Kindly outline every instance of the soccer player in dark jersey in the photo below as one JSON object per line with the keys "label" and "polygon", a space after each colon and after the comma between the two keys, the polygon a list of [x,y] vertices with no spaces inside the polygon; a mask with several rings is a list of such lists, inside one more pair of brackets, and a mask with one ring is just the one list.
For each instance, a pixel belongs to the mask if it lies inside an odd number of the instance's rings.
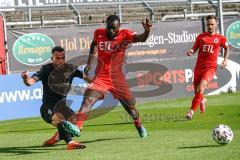
{"label": "soccer player in dark jersey", "polygon": [[194,113],[200,104],[200,111],[201,113],[205,112],[206,100],[203,95],[206,88],[209,82],[212,80],[217,68],[217,60],[221,46],[222,47],[224,48],[224,59],[221,65],[221,68],[225,68],[227,64],[228,54],[229,56],[228,50],[228,46],[226,37],[217,33],[216,34],[217,24],[217,20],[215,16],[210,15],[206,17],[206,22],[207,32],[202,33],[198,35],[195,42],[193,46],[187,53],[188,57],[189,56],[193,55],[198,49],[198,56],[196,64],[194,71],[194,80],[193,82],[195,95],[192,101],[192,104],[190,110],[186,113],[186,118],[190,120],[192,119]]}
{"label": "soccer player in dark jersey", "polygon": [[52,63],[47,64],[42,66],[42,68],[30,77],[26,71],[22,73],[22,77],[25,85],[30,86],[39,81],[42,81],[43,89],[43,96],[42,101],[43,103],[40,110],[42,118],[48,123],[50,123],[58,129],[58,132],[55,133],[54,136],[43,143],[43,146],[50,146],[56,143],[60,140],[64,140],[67,144],[67,149],[80,149],[85,148],[85,145],[72,140],[72,133],[66,130],[66,125],[71,123],[67,123],[67,121],[74,123],[76,123],[76,115],[74,111],[69,108],[66,104],[66,97],[71,87],[72,81],[74,77],[83,78],[88,81],[90,80],[79,71],[75,65],[65,63],[65,52],[63,48],[59,46],[57,46],[52,49]]}
{"label": "soccer player in dark jersey", "polygon": [[140,136],[143,137],[147,137],[147,132],[140,121],[139,114],[135,107],[135,99],[133,95],[129,89],[124,73],[122,71],[122,66],[124,62],[125,51],[128,45],[132,43],[138,42],[142,42],[146,41],[149,35],[151,27],[152,26],[148,19],[142,22],[144,30],[143,34],[135,34],[137,33],[126,29],[120,29],[120,18],[116,15],[111,15],[107,17],[106,24],[106,28],[96,29],[94,33],[94,37],[90,47],[90,51],[88,60],[84,72],[87,76],[89,70],[90,70],[94,55],[95,54],[94,49],[96,46],[97,50],[97,56],[98,60],[94,78],[86,90],[84,94],[84,98],[80,109],[77,115],[77,124],[81,130],[83,125],[83,124],[86,119],[91,108],[98,100],[103,98],[106,92],[110,92],[114,97],[114,98],[118,99],[124,108],[132,118]]}

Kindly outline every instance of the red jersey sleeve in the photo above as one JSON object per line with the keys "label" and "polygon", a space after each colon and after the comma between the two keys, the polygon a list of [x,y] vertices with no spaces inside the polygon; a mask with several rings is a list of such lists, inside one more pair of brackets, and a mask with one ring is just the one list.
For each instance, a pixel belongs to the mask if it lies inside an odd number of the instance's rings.
{"label": "red jersey sleeve", "polygon": [[125,40],[130,41],[131,44],[133,41],[134,34],[135,36],[137,33],[133,31],[129,30],[124,30],[125,36]]}
{"label": "red jersey sleeve", "polygon": [[197,50],[198,49],[200,45],[200,41],[202,36],[202,34],[199,34],[196,39],[194,44],[192,48],[193,50]]}
{"label": "red jersey sleeve", "polygon": [[225,50],[228,46],[228,43],[226,37],[223,36],[221,39],[221,45]]}

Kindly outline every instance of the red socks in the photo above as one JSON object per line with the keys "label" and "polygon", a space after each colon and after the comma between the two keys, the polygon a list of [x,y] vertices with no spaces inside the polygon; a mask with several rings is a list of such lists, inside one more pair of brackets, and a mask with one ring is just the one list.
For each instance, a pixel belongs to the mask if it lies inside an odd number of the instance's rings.
{"label": "red socks", "polygon": [[135,119],[137,120],[134,120],[134,124],[138,129],[141,125],[141,121],[139,119]]}
{"label": "red socks", "polygon": [[192,101],[191,111],[192,110],[195,112],[198,107],[200,104],[203,98],[203,94],[199,93],[196,93]]}
{"label": "red socks", "polygon": [[87,118],[87,114],[82,112],[78,112],[77,114],[76,125],[80,128],[78,129],[82,129],[83,125],[83,124]]}

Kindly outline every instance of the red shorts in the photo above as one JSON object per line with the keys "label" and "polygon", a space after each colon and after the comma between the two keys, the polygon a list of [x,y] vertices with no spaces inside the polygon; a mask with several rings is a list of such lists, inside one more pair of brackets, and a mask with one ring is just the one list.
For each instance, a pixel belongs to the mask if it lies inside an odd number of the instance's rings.
{"label": "red shorts", "polygon": [[127,82],[124,76],[120,76],[116,78],[112,79],[110,77],[104,76],[96,76],[93,81],[89,84],[88,89],[90,89],[95,90],[104,95],[106,92],[110,92],[114,97],[115,99],[119,99],[126,100],[132,99],[134,98],[133,95],[129,89]]}
{"label": "red shorts", "polygon": [[195,67],[194,74],[194,80],[193,82],[194,86],[199,85],[199,83],[203,80],[208,81],[206,82],[210,82],[213,78],[216,72],[216,69],[215,68],[209,69],[196,69]]}

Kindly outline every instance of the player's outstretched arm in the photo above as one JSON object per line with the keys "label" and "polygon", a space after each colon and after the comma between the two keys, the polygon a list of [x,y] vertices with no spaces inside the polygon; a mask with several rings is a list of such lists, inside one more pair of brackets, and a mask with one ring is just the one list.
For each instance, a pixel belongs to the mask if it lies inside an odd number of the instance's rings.
{"label": "player's outstretched arm", "polygon": [[88,75],[89,70],[91,69],[91,65],[94,57],[96,53],[95,49],[96,43],[93,41],[95,40],[93,40],[90,46],[90,49],[88,59],[87,64],[84,69],[84,74],[87,75]]}
{"label": "player's outstretched arm", "polygon": [[150,19],[146,18],[145,21],[142,21],[143,29],[144,27],[144,32],[142,34],[138,34],[134,36],[133,40],[134,44],[136,42],[145,42],[147,39],[149,35],[152,25],[149,20]]}
{"label": "player's outstretched arm", "polygon": [[25,71],[23,72],[22,72],[21,76],[25,85],[30,86],[32,85],[37,81],[33,78],[29,77],[28,73],[29,72]]}
{"label": "player's outstretched arm", "polygon": [[221,69],[225,68],[227,66],[227,62],[229,55],[229,47],[225,47],[227,48],[224,48],[224,59],[221,65]]}

